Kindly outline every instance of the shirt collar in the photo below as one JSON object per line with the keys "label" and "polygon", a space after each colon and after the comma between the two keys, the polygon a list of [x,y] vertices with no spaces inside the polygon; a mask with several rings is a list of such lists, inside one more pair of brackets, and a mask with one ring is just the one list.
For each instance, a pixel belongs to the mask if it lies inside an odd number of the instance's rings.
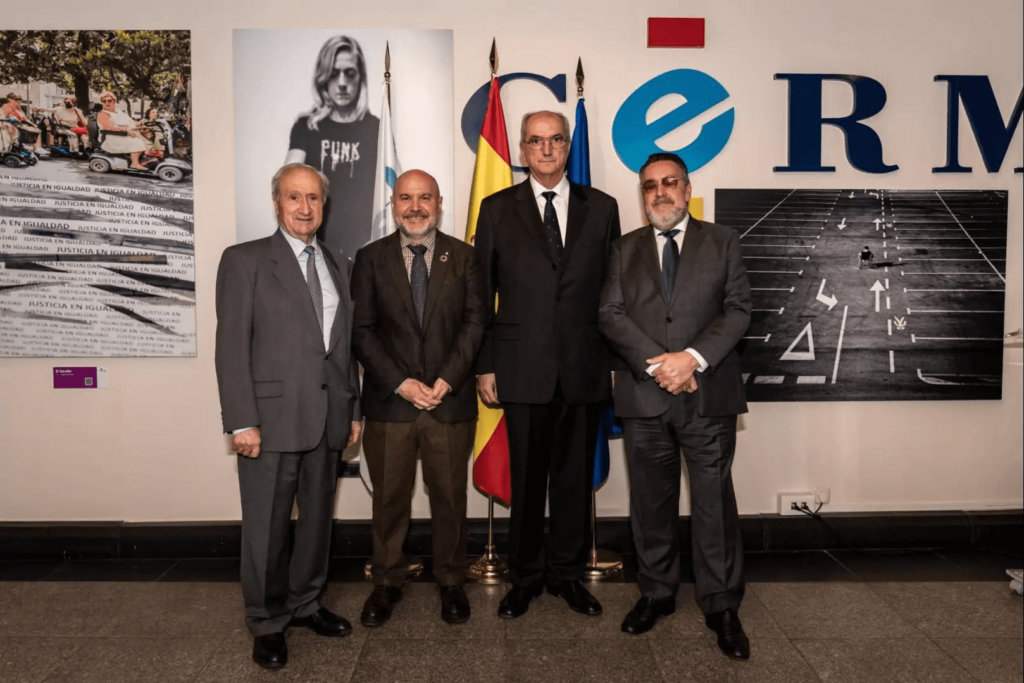
{"label": "shirt collar", "polygon": [[[300,240],[290,235],[283,227],[279,226],[279,230],[284,237],[297,258],[299,258],[307,245]],[[314,235],[309,245],[312,246],[318,251],[320,250],[316,236]]]}
{"label": "shirt collar", "polygon": [[[430,231],[429,235],[419,244],[427,247],[428,252],[432,250],[436,241],[437,229]],[[399,230],[400,241],[400,245],[403,250],[413,243],[406,235]]]}
{"label": "shirt collar", "polygon": [[555,187],[550,190],[539,183],[531,175],[529,179],[533,193],[538,200],[545,199],[541,196],[544,192],[553,191],[557,194],[558,198],[567,199],[570,188],[570,184],[567,176],[563,175],[560,181]]}
{"label": "shirt collar", "polygon": [[[680,235],[684,235],[687,228],[690,216],[688,212],[684,216],[683,220],[672,228],[670,229],[677,229],[680,231]],[[666,232],[655,228],[656,234],[663,234]]]}

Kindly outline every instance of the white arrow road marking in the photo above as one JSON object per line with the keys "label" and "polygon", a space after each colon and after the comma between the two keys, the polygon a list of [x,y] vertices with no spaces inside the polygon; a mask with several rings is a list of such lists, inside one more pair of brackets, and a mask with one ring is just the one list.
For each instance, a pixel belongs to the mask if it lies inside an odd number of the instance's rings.
{"label": "white arrow road marking", "polygon": [[846,227],[847,227],[846,223],[846,219],[844,216],[842,220],[837,226],[838,230],[842,230]]}
{"label": "white arrow road marking", "polygon": [[874,223],[876,227],[876,231],[880,231],[880,225],[884,222],[880,219],[876,219],[872,222]]}
{"label": "white arrow road marking", "polygon": [[[898,316],[894,318],[895,325],[896,323],[897,330],[901,331],[906,329],[907,323],[905,317],[898,317]],[[909,308],[908,310],[908,316],[909,314]]]}
{"label": "white arrow road marking", "polygon": [[878,312],[880,311],[880,293],[885,290],[880,281],[876,280],[875,284],[868,290],[875,293],[875,311]]}
{"label": "white arrow road marking", "polygon": [[827,280],[823,279],[816,297],[817,300],[827,305],[830,312],[838,302],[838,301],[834,294],[828,297],[824,296],[823,291],[826,281]]}

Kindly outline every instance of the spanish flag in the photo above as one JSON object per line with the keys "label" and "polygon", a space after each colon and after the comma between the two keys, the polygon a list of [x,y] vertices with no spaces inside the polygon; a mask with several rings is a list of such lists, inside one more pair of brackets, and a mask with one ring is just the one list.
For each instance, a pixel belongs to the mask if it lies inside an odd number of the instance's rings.
{"label": "spanish flag", "polygon": [[[512,174],[506,126],[500,98],[500,85],[497,78],[493,76],[490,87],[488,105],[479,139],[470,200],[465,241],[473,243],[482,200],[493,193],[512,186]],[[508,503],[511,499],[511,481],[507,432],[502,410],[489,408],[478,398],[479,412],[474,447],[473,479],[476,486],[486,493]]]}

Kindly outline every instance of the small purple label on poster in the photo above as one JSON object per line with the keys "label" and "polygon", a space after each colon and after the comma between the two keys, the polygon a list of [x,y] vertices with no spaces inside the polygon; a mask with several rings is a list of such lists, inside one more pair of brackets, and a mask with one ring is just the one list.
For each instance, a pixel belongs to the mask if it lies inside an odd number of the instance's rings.
{"label": "small purple label on poster", "polygon": [[100,380],[101,369],[94,367],[55,367],[53,370],[53,385],[55,389],[74,389],[78,388],[91,389],[100,388]]}

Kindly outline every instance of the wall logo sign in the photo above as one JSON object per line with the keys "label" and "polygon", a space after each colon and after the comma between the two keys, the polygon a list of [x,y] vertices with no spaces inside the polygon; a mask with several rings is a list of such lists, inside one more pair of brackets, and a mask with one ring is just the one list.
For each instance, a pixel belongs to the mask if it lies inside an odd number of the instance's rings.
{"label": "wall logo sign", "polygon": [[[612,142],[619,157],[626,166],[637,173],[650,154],[667,151],[679,154],[686,162],[691,172],[698,170],[709,162],[724,149],[733,131],[735,120],[735,109],[731,108],[703,124],[699,133],[691,143],[679,149],[668,150],[656,145],[657,141],[681,127],[690,123],[706,112],[729,98],[729,92],[715,79],[703,72],[690,69],[678,69],[661,74],[646,82],[626,99],[618,110],[612,125]],[[686,101],[664,115],[648,122],[648,113],[653,105],[665,97],[680,94]]]}

